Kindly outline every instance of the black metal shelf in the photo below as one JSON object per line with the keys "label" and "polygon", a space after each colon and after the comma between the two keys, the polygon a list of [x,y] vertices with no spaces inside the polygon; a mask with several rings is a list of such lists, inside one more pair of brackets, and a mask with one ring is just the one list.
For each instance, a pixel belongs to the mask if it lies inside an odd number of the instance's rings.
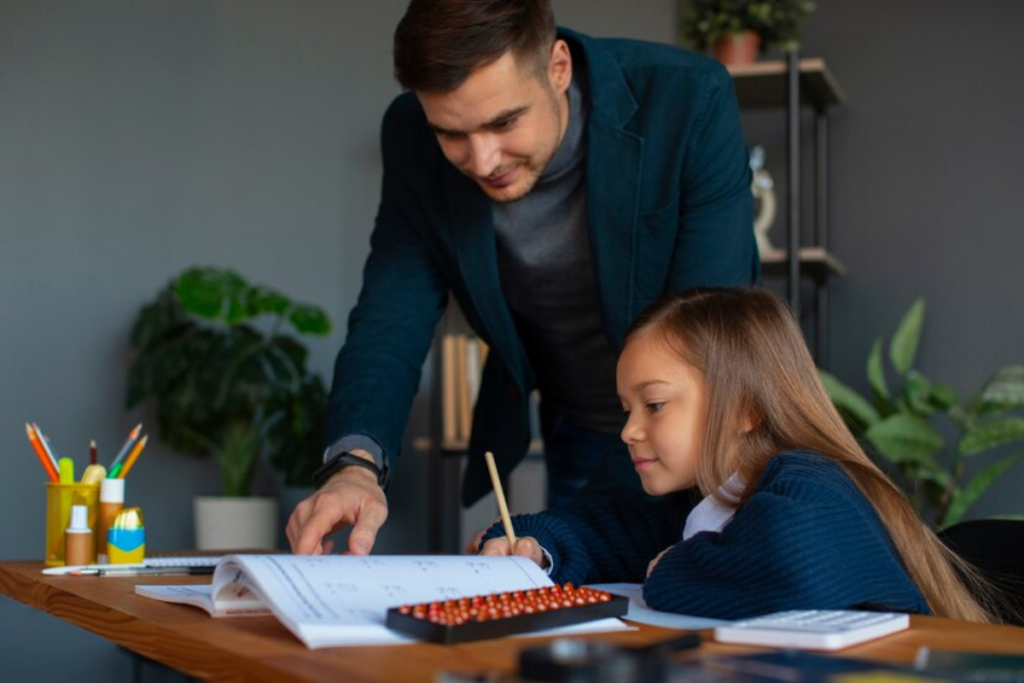
{"label": "black metal shelf", "polygon": [[[774,60],[727,67],[733,78],[740,106],[745,109],[785,107],[788,102],[786,88],[789,65],[785,60]],[[799,59],[800,86],[801,104],[815,108],[825,108],[843,105],[846,101],[845,95],[823,59],[817,58]]]}
{"label": "black metal shelf", "polygon": [[[847,269],[828,249],[829,223],[829,110],[846,102],[845,95],[823,59],[817,58],[800,59],[798,54],[790,53],[785,60],[768,61],[729,67],[741,109],[785,108],[787,145],[787,205],[785,249],[778,253],[762,255],[763,272],[770,276],[785,275],[787,282],[787,298],[794,315],[800,320],[801,308],[801,280],[803,275],[812,278],[815,285],[814,354],[819,366],[828,367],[828,293],[830,275],[845,275]],[[801,245],[801,159],[800,140],[801,110],[808,106],[815,112],[815,134],[813,244]],[[798,258],[789,258],[795,252]]]}

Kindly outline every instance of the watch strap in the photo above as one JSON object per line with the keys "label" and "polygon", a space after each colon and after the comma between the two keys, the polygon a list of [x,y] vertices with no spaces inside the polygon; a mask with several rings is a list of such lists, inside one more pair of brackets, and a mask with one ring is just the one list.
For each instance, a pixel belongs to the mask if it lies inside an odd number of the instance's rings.
{"label": "watch strap", "polygon": [[314,472],[312,479],[315,490],[321,488],[332,476],[346,467],[351,466],[361,467],[369,470],[376,476],[378,484],[381,488],[385,488],[388,482],[388,467],[381,468],[374,462],[348,452],[342,452],[332,457]]}

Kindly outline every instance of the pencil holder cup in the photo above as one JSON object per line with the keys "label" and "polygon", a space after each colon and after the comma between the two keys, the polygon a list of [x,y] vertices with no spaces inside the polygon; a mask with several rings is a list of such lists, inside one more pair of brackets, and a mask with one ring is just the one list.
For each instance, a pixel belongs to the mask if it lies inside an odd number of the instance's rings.
{"label": "pencil holder cup", "polygon": [[46,482],[47,497],[46,508],[46,547],[44,563],[48,566],[61,566],[65,564],[65,555],[64,536],[70,520],[72,505],[85,505],[88,510],[88,526],[95,531],[99,491],[99,484],[84,484],[80,483],[66,484]]}

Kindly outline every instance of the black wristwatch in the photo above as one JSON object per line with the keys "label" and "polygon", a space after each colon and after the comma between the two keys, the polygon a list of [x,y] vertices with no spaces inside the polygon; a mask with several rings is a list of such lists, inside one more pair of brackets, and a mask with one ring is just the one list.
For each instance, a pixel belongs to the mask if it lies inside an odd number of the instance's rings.
{"label": "black wristwatch", "polygon": [[388,481],[389,472],[387,467],[382,468],[372,461],[347,452],[341,452],[328,460],[313,473],[312,480],[315,489],[319,489],[336,473],[346,467],[351,466],[363,467],[374,473],[381,488],[386,488]]}

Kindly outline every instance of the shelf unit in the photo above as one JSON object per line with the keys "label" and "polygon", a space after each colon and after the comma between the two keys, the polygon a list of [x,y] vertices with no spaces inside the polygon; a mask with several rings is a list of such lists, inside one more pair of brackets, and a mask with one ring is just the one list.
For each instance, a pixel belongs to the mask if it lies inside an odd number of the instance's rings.
{"label": "shelf unit", "polygon": [[[762,259],[763,272],[769,276],[785,275],[787,280],[787,298],[795,316],[800,320],[802,273],[812,279],[815,293],[814,342],[813,349],[816,360],[821,367],[828,367],[828,332],[829,282],[831,277],[846,275],[846,268],[829,250],[829,113],[846,102],[845,95],[823,59],[817,58],[800,59],[798,54],[790,53],[786,60],[767,61],[729,67],[735,86],[740,108],[748,110],[785,107],[786,113],[787,159],[787,191],[786,246],[782,253],[764,255]],[[813,245],[801,245],[801,113],[804,106],[814,111],[815,131]],[[797,258],[789,257],[795,251]]]}

